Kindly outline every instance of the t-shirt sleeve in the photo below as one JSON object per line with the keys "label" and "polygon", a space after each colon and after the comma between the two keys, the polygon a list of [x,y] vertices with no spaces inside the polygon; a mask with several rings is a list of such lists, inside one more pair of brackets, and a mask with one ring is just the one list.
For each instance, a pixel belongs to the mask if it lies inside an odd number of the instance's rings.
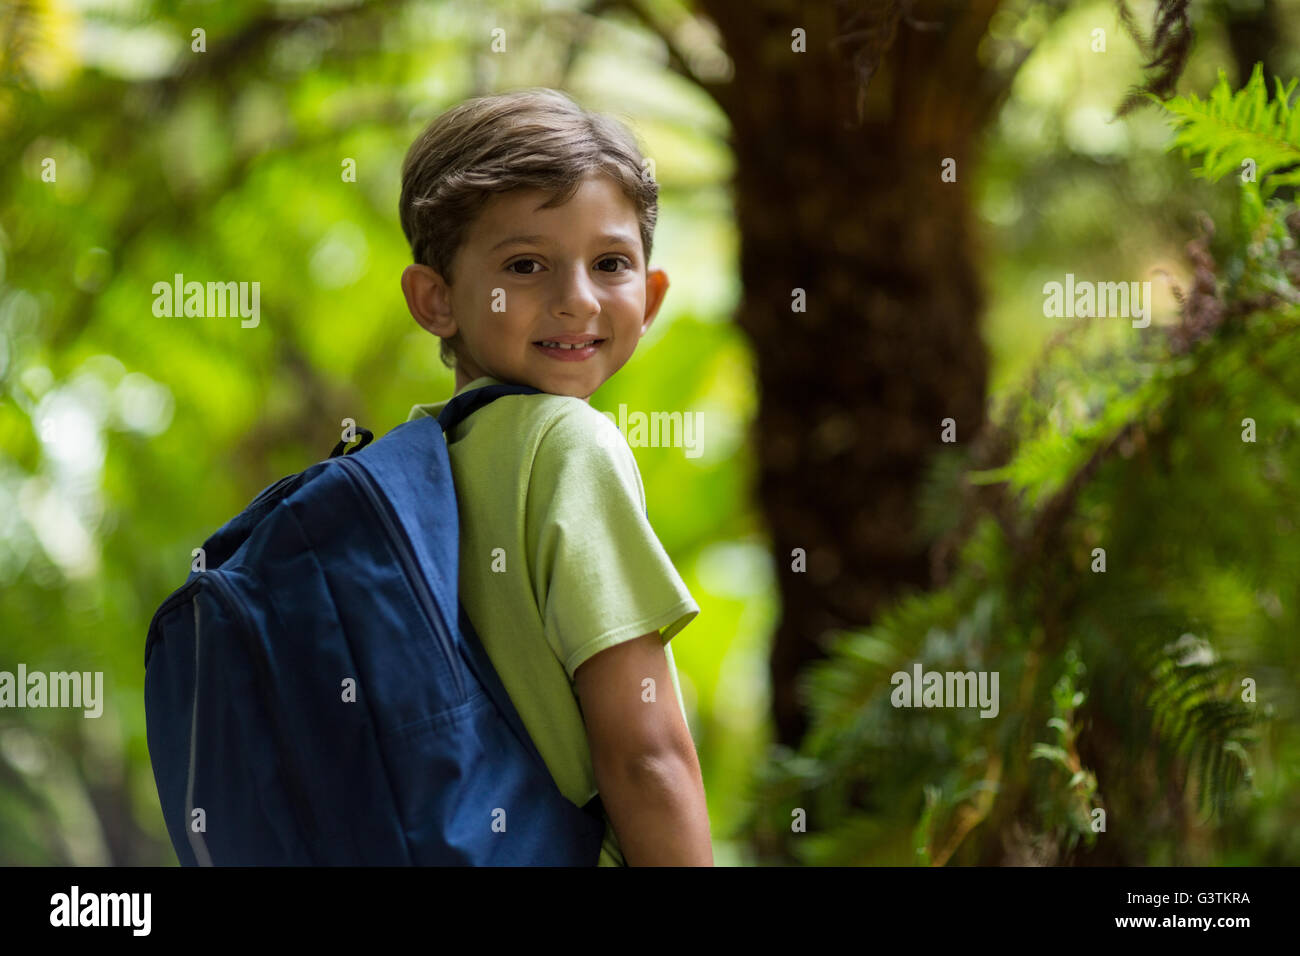
{"label": "t-shirt sleeve", "polygon": [[700,612],[646,516],[644,491],[634,457],[622,434],[605,416],[576,399],[562,407],[543,427],[533,460],[524,510],[530,574],[547,641],[572,681],[578,666],[600,651],[656,630],[666,643]]}

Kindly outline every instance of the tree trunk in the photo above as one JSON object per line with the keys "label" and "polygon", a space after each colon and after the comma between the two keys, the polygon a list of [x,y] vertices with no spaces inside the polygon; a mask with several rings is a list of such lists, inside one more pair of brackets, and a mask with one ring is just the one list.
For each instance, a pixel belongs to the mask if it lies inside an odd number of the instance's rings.
{"label": "tree trunk", "polygon": [[1274,0],[1264,0],[1257,4],[1239,4],[1225,0],[1218,5],[1217,13],[1222,17],[1227,40],[1238,72],[1237,83],[1243,86],[1249,78],[1256,62],[1263,62],[1265,83],[1271,87],[1274,76],[1281,76],[1285,82],[1287,75],[1280,60],[1279,38],[1283,36]]}
{"label": "tree trunk", "polygon": [[[820,641],[829,629],[867,626],[884,603],[907,590],[930,586],[927,544],[916,536],[916,495],[923,468],[942,444],[943,419],[954,419],[958,445],[969,441],[983,424],[988,360],[979,325],[982,301],[972,240],[971,185],[975,138],[999,93],[975,54],[997,0],[911,5],[919,26],[898,18],[897,4],[857,4],[847,20],[830,4],[802,7],[782,0],[701,0],[735,65],[731,82],[712,90],[731,118],[743,296],[737,319],[754,345],[759,392],[755,445],[758,451],[757,494],[772,536],[783,607],[770,662],[777,741],[796,747],[807,727],[806,703],[797,694],[798,675],[823,653]],[[795,28],[806,30],[807,53],[791,51]],[[864,77],[881,51],[885,54],[860,101]],[[942,181],[944,160],[955,160],[956,182]],[[806,571],[793,570],[795,549],[806,552]],[[796,311],[798,288],[806,293],[806,311]]]}

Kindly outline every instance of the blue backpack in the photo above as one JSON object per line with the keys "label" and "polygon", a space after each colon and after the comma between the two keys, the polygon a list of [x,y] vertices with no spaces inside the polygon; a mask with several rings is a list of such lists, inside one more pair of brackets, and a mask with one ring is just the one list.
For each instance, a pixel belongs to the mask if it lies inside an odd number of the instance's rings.
{"label": "blue backpack", "polygon": [[470,413],[502,395],[538,392],[528,386],[490,385],[453,397],[439,416],[406,421],[372,444],[369,431],[348,454],[342,441],[328,459],[273,484],[204,544],[205,570],[195,570],[153,615],[145,648],[145,702],[148,746],[167,830],[182,865],[596,865],[606,825],[599,796],[580,808],[560,793],[458,600],[458,512],[444,433]]}

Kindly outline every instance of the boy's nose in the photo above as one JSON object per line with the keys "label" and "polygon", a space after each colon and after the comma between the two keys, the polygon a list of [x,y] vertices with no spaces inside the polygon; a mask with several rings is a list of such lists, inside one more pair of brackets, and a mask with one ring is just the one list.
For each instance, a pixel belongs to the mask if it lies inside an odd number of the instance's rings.
{"label": "boy's nose", "polygon": [[555,311],[560,314],[584,317],[596,314],[600,311],[600,303],[595,294],[593,286],[584,263],[579,263],[564,273],[556,293]]}

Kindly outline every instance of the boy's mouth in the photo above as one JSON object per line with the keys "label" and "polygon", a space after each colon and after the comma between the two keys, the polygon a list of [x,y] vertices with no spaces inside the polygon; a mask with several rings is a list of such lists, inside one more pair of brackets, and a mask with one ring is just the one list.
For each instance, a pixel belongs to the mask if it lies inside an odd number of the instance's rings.
{"label": "boy's mouth", "polygon": [[551,358],[563,361],[579,361],[587,358],[594,354],[605,339],[593,336],[565,335],[553,339],[539,340],[532,343],[534,347]]}

